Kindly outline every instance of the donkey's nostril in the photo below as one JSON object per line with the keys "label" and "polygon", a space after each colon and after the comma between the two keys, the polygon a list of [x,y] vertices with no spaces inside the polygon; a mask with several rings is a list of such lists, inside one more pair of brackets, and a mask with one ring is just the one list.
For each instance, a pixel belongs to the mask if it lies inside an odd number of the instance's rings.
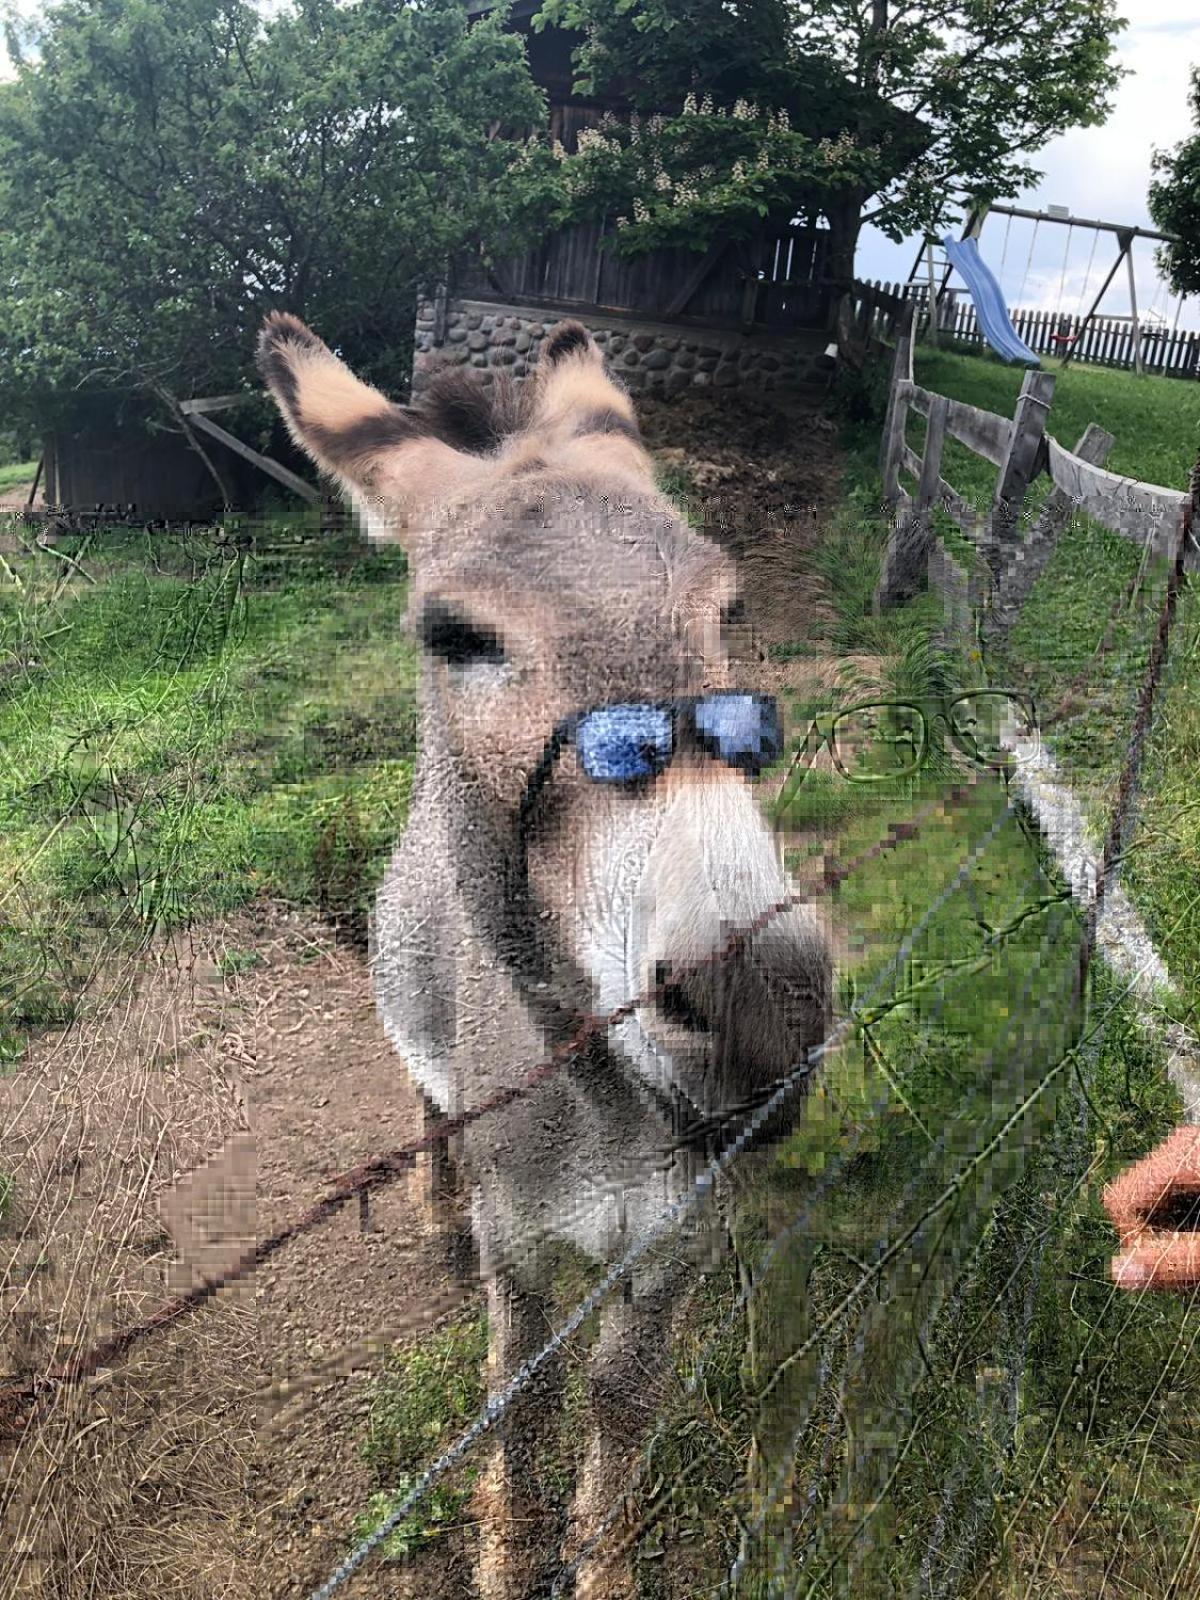
{"label": "donkey's nostril", "polygon": [[692,1002],[683,983],[672,980],[672,964],[668,962],[658,962],[655,968],[655,984],[662,990],[657,1002],[657,1009],[664,1020],[694,1032],[708,1032],[708,1021]]}

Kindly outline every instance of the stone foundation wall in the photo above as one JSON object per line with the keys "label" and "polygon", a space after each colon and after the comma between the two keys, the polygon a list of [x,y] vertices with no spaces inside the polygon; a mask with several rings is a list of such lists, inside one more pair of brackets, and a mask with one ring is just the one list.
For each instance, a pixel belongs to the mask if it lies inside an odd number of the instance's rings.
{"label": "stone foundation wall", "polygon": [[[693,328],[679,325],[610,318],[588,313],[577,318],[588,327],[613,371],[632,392],[678,393],[688,389],[750,387],[761,390],[811,383],[826,376],[829,367],[823,355],[829,336],[816,330],[782,335]],[[417,312],[412,394],[418,396],[431,371],[442,363],[468,364],[482,371],[485,384],[501,369],[521,380],[535,367],[543,337],[569,313],[467,300],[449,300],[445,306],[440,344],[437,309],[433,300],[421,300]]]}

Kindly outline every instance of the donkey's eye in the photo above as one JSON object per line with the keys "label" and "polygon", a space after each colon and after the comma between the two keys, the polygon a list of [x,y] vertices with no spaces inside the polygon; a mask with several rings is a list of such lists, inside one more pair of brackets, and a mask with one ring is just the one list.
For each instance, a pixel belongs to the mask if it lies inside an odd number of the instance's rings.
{"label": "donkey's eye", "polygon": [[494,630],[445,605],[435,603],[426,608],[422,621],[422,636],[426,650],[449,664],[461,667],[483,663],[500,664],[505,658],[502,643]]}

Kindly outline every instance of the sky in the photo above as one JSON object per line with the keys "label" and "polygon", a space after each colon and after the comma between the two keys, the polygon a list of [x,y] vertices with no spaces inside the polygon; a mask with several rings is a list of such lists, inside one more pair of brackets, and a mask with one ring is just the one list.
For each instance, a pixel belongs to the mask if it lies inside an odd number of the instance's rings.
{"label": "sky", "polygon": [[[1049,142],[1030,162],[1045,172],[1041,184],[1022,193],[1012,204],[1029,210],[1066,205],[1075,216],[1154,229],[1146,204],[1153,147],[1171,148],[1194,131],[1187,99],[1191,68],[1200,65],[1200,4],[1195,0],[1124,0],[1121,12],[1130,20],[1117,46],[1121,65],[1133,70],[1115,90],[1112,114],[1103,126],[1071,131]],[[1013,218],[1005,250],[1006,218],[995,214],[985,224],[979,247],[985,260],[997,275],[1009,306],[1077,313],[1089,287],[1086,310],[1118,252],[1116,237],[1078,229],[1071,236],[1061,224],[1041,224],[1034,242],[1034,223]],[[897,246],[869,225],[863,231],[855,268],[862,279],[888,281],[907,280],[921,242],[915,238]],[[1134,247],[1136,287],[1140,312],[1152,307],[1173,321],[1177,303],[1157,277],[1152,241],[1137,241]],[[1129,314],[1127,270],[1123,265],[1102,304],[1100,313]],[[1185,302],[1179,326],[1200,330],[1200,299]]]}
{"label": "sky", "polygon": [[[1118,38],[1120,64],[1132,70],[1115,91],[1113,112],[1104,126],[1073,131],[1051,141],[1032,159],[1045,173],[1041,183],[1018,196],[1015,205],[1042,210],[1049,204],[1068,206],[1074,216],[1153,228],[1146,201],[1153,147],[1171,148],[1194,131],[1187,98],[1191,68],[1200,65],[1200,4],[1195,0],[1125,0],[1122,9],[1130,24]],[[981,241],[983,257],[998,275],[1009,306],[1075,312],[1086,308],[1116,255],[1115,237],[1043,223],[1034,239],[1034,223],[995,215],[986,223]],[[869,225],[863,230],[856,266],[860,278],[887,281],[908,279],[920,241],[915,238],[897,246]],[[1137,241],[1134,252],[1139,311],[1152,309],[1174,321],[1177,305],[1157,276],[1152,241]],[[1106,296],[1100,312],[1129,313],[1127,274],[1123,267]],[[1200,296],[1185,302],[1179,326],[1200,330]],[[28,15],[40,9],[38,0],[16,0],[16,9]],[[8,75],[9,66],[0,40],[0,78]],[[263,0],[263,10],[277,10],[282,0]]]}

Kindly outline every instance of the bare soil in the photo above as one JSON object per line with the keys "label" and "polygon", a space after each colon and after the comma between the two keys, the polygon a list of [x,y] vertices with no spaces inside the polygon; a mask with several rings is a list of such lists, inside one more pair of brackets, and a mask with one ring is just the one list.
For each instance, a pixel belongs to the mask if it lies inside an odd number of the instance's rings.
{"label": "bare soil", "polygon": [[[202,1274],[221,1270],[320,1196],[332,1175],[421,1134],[420,1103],[375,1014],[365,960],[312,915],[261,902],[98,975],[77,1023],[38,1038],[15,1073],[0,1080],[0,1171],[13,1175],[12,1205],[0,1219],[0,1365],[20,1378],[46,1370],[115,1328],[127,1327]],[[0,1452],[5,1539],[0,1545],[0,1594],[41,1599],[271,1600],[313,1592],[355,1543],[354,1520],[376,1485],[362,1455],[372,1378],[393,1346],[480,1299],[460,1248],[431,1224],[425,1163],[373,1198],[365,1234],[355,1205],[283,1249],[257,1275],[138,1347],[136,1355],[59,1397]],[[650,447],[678,460],[705,498],[712,527],[741,557],[750,620],[765,643],[802,638],[818,624],[823,601],[805,562],[837,492],[834,426],[826,419],[761,401],[690,396],[639,407]],[[372,1559],[340,1592],[389,1600],[470,1600],[475,1532],[469,1527],[438,1539],[404,1568]],[[758,679],[782,688],[831,664],[758,660]]]}
{"label": "bare soil", "polygon": [[[0,513],[25,509],[33,479],[27,482],[0,489]],[[44,498],[40,489],[34,504],[38,506],[44,505]]]}
{"label": "bare soil", "polygon": [[[46,1369],[103,1334],[136,1321],[203,1274],[221,1271],[324,1191],[330,1178],[372,1152],[404,1145],[421,1134],[420,1106],[375,1014],[365,962],[317,920],[264,903],[154,948],[135,972],[117,972],[98,983],[81,1021],[39,1039],[16,1074],[0,1081],[3,1168],[13,1176],[14,1205],[3,1232],[3,1371],[23,1377]],[[423,1330],[471,1297],[449,1274],[446,1241],[428,1224],[421,1169],[373,1197],[366,1234],[355,1205],[290,1245],[256,1276],[142,1345],[137,1356],[60,1398],[3,1453],[6,1541],[0,1556],[0,1594],[37,1595],[288,1597],[316,1589],[353,1543],[352,1521],[376,1486],[358,1451],[366,1430],[369,1376],[393,1342]],[[453,1551],[434,1547],[412,1572],[377,1563],[344,1592],[409,1600],[433,1580],[446,1596],[471,1593],[464,1541]],[[221,970],[252,952],[257,964],[239,976]]]}

